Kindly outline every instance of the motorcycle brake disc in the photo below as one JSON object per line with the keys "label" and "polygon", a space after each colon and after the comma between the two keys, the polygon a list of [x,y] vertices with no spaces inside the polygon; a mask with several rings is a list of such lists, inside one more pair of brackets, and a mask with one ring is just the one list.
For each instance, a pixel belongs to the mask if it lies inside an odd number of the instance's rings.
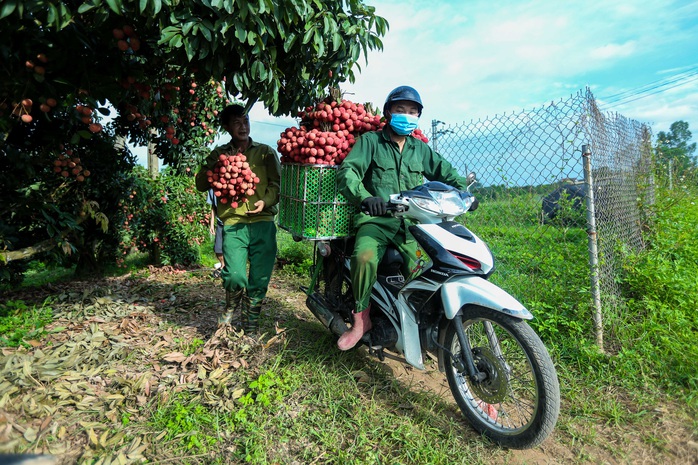
{"label": "motorcycle brake disc", "polygon": [[474,394],[483,401],[489,404],[494,404],[502,402],[506,396],[509,384],[508,371],[505,364],[494,353],[490,348],[484,347],[477,347],[473,349],[473,355],[475,364],[481,372],[483,372],[488,376],[480,383],[468,382]]}

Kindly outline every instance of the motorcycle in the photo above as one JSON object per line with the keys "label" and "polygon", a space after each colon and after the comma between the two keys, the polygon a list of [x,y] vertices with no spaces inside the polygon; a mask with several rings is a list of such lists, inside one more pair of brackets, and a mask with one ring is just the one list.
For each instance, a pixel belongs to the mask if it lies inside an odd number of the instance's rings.
{"label": "motorcycle", "polygon": [[[518,449],[536,447],[552,432],[559,414],[560,395],[556,369],[542,341],[527,323],[534,316],[518,300],[488,280],[494,269],[494,258],[486,243],[454,218],[477,208],[478,201],[469,191],[476,178],[472,172],[467,178],[469,187],[463,192],[439,182],[430,182],[411,190],[391,195],[386,207],[391,215],[407,217],[416,223],[408,229],[430,259],[416,277],[406,280],[400,271],[404,259],[396,249],[388,247],[379,265],[377,281],[372,289],[371,302],[372,329],[365,334],[359,344],[365,344],[372,355],[384,361],[385,349],[402,357],[416,369],[425,370],[424,359],[430,355],[438,361],[439,371],[444,372],[456,403],[473,428],[503,447]],[[348,237],[316,242],[316,258],[306,304],[313,314],[337,337],[349,329],[355,305],[349,271],[354,238]]]}

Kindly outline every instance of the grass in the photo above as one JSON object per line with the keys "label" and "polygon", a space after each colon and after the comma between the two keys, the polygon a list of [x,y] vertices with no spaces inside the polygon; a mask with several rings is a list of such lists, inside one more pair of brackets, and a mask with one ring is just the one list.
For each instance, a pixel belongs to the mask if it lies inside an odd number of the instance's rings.
{"label": "grass", "polygon": [[[623,251],[623,274],[618,276],[625,302],[621,310],[604,315],[613,350],[603,354],[594,346],[589,303],[586,234],[582,228],[539,225],[530,199],[511,203],[512,214],[502,214],[509,201],[496,202],[470,219],[467,225],[488,242],[499,262],[493,279],[531,308],[536,317],[531,323],[554,356],[563,397],[562,413],[553,440],[573,452],[569,459],[579,463],[611,459],[627,463],[634,459],[616,446],[634,439],[648,445],[655,455],[671,451],[671,438],[659,429],[660,407],[679,404],[685,411],[672,412],[674,420],[698,435],[697,409],[698,315],[694,310],[698,297],[695,227],[698,222],[697,195],[673,199],[663,192],[665,209],[656,211],[656,225],[647,251],[637,254]],[[200,395],[186,390],[142,408],[140,426],[163,435],[163,447],[169,455],[185,457],[179,463],[388,463],[508,463],[512,453],[494,447],[469,429],[452,403],[430,392],[405,383],[359,352],[337,353],[332,336],[317,322],[295,318],[297,310],[281,302],[269,312],[286,320],[286,344],[239,373],[246,389],[233,411],[221,412],[202,403]],[[0,334],[18,345],[40,336],[51,315],[49,307],[29,308],[10,302],[2,307]],[[312,249],[308,242],[294,242],[289,234],[279,230],[278,245],[282,279],[299,280],[307,277]],[[175,340],[185,356],[201,351],[203,339]],[[216,262],[209,243],[202,246],[203,265],[211,266]],[[134,424],[135,419],[125,416],[118,421]],[[494,224],[483,224],[489,216]],[[589,447],[603,449],[601,455]]]}
{"label": "grass", "polygon": [[[291,328],[290,338],[285,348],[256,368],[260,374],[248,382],[246,394],[239,399],[239,408],[233,412],[223,413],[204,407],[190,394],[183,393],[161,405],[153,414],[149,422],[154,431],[168,431],[163,440],[175,442],[184,463],[304,463],[349,464],[412,463],[447,464],[485,463],[488,446],[457,419],[453,406],[434,394],[412,391],[363,356],[355,353],[337,355],[333,350],[334,341],[318,325],[303,323]],[[186,462],[186,456],[205,455],[206,460]],[[209,455],[215,449],[226,451],[226,457]],[[492,449],[488,453],[502,456],[505,452]]]}
{"label": "grass", "polygon": [[30,307],[26,305],[23,301],[14,301],[10,300],[0,304],[0,346],[9,347],[15,347],[22,346],[27,348],[32,346],[27,341],[40,339],[47,331],[43,328],[53,321],[52,309],[46,304],[38,307],[34,306]]}

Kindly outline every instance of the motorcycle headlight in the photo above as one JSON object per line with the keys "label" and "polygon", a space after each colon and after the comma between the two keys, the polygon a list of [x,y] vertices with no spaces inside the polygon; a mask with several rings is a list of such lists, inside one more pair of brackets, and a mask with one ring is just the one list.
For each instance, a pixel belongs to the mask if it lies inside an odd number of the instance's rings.
{"label": "motorcycle headlight", "polygon": [[442,192],[432,191],[431,194],[435,199],[436,203],[440,207],[437,211],[449,216],[457,216],[467,211],[470,205],[465,203],[465,199],[463,199],[458,191],[452,191]]}
{"label": "motorcycle headlight", "polygon": [[410,200],[420,208],[434,213],[442,213],[438,203],[433,199],[426,198],[422,197],[414,197]]}

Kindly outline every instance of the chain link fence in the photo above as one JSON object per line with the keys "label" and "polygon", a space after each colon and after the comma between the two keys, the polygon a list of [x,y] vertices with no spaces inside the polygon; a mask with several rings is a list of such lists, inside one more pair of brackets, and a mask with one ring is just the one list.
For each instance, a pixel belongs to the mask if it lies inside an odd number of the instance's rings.
{"label": "chain link fence", "polygon": [[[470,217],[469,226],[489,243],[498,261],[498,274],[509,284],[518,282],[522,293],[535,304],[544,293],[540,286],[551,287],[551,270],[547,270],[541,257],[551,253],[559,266],[558,280],[568,280],[564,267],[588,269],[586,283],[566,282],[568,294],[584,292],[589,306],[600,320],[595,321],[598,342],[602,347],[600,314],[622,309],[618,276],[620,271],[619,251],[644,249],[642,229],[648,220],[645,207],[654,200],[651,133],[648,126],[615,113],[604,113],[600,111],[590,90],[586,89],[563,100],[535,109],[454,125],[432,120],[430,144],[462,173],[476,171],[479,183],[474,189],[481,202],[481,208]],[[591,161],[585,178],[583,149]]]}

